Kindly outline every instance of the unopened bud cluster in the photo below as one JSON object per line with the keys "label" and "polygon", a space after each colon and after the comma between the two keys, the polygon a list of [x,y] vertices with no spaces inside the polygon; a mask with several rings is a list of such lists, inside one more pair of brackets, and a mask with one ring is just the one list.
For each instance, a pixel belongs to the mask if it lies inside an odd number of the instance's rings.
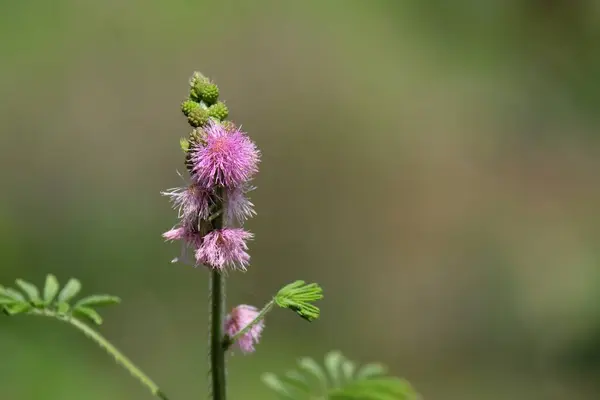
{"label": "unopened bud cluster", "polygon": [[218,101],[219,95],[219,91],[218,86],[199,73],[195,73],[190,80],[190,87],[189,98],[184,101],[181,106],[182,111],[187,118],[190,125],[195,128],[202,127],[208,123],[211,119],[218,122],[225,120],[228,116],[228,109],[224,102]]}

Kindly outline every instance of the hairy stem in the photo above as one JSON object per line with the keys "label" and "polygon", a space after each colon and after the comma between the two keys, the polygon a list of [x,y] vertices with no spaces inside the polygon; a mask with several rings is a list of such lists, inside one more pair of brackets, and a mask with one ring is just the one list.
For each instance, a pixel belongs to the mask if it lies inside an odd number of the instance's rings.
{"label": "hairy stem", "polygon": [[[225,305],[225,277],[223,273],[216,268],[212,268],[210,272],[210,355],[210,368],[212,395],[212,400],[226,400],[226,375],[225,352],[222,346]],[[212,222],[213,229],[220,229],[225,225],[222,211]],[[223,192],[219,191],[218,195],[223,200]],[[221,201],[221,207],[225,207],[225,201]]]}
{"label": "hairy stem", "polygon": [[275,300],[273,299],[267,303],[261,310],[257,316],[248,324],[241,330],[233,336],[231,337],[228,336],[224,338],[222,345],[224,351],[227,351],[239,338],[245,334],[254,326],[258,323],[265,318],[266,314],[272,309],[275,304]]}
{"label": "hairy stem", "polygon": [[212,392],[213,400],[226,400],[226,385],[225,352],[221,345],[223,336],[224,292],[224,277],[222,273],[217,270],[211,270],[211,323],[210,346],[210,364]]}
{"label": "hairy stem", "polygon": [[55,318],[71,325],[78,329],[86,336],[98,344],[102,348],[115,358],[116,362],[130,372],[133,377],[137,378],[139,382],[150,390],[153,395],[162,400],[169,400],[165,394],[161,391],[159,387],[130,360],[105,338],[91,327],[78,319],[68,315],[58,313],[51,310],[41,310],[35,309],[29,312],[31,314]]}

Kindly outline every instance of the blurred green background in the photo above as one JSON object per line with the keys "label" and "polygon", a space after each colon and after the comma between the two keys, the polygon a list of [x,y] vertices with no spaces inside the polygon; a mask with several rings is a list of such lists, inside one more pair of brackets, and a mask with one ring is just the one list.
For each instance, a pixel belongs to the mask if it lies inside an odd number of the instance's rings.
{"label": "blurred green background", "polygon": [[[173,399],[204,398],[207,381],[207,273],[170,262],[180,246],[163,243],[160,234],[175,224],[175,215],[159,191],[182,183],[176,172],[184,170],[178,140],[189,131],[179,108],[191,73],[198,69],[218,82],[234,121],[241,123],[262,149],[263,159],[253,198],[259,215],[247,225],[257,236],[251,247],[253,265],[246,274],[231,274],[228,303],[263,304],[281,285],[298,278],[321,283],[326,291],[321,320],[310,325],[287,312],[273,312],[257,352],[250,356],[233,355],[230,360],[231,399],[272,399],[259,380],[261,372],[288,369],[301,356],[321,357],[328,349],[339,349],[356,361],[381,361],[412,382],[426,399],[499,400],[596,399],[600,397],[600,145],[598,112],[600,105],[600,2],[591,0],[293,1],[5,0],[0,4],[0,164],[0,219],[1,283],[11,284],[18,276],[41,284],[46,272],[54,272],[64,284],[71,275],[82,279],[85,293],[105,292],[122,296],[123,305],[107,310],[101,331],[144,368]],[[0,319],[0,398],[9,400],[74,399],[149,399],[150,395],[81,334],[57,322],[23,317]]]}

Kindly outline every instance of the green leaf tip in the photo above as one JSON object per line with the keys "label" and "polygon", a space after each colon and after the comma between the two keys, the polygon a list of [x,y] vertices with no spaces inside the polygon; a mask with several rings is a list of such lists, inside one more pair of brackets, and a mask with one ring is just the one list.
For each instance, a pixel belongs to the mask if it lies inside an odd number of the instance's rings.
{"label": "green leaf tip", "polygon": [[89,319],[98,325],[101,325],[103,321],[101,317],[97,311],[92,308],[86,307],[81,307],[81,306],[74,309],[74,313]]}
{"label": "green leaf tip", "polygon": [[302,358],[298,363],[299,368],[280,375],[269,373],[262,375],[262,381],[282,398],[296,400],[311,398],[345,400],[419,400],[420,396],[405,379],[385,375],[385,369],[379,364],[367,364],[358,369],[353,361],[349,360],[339,351],[331,351],[325,357],[323,366],[311,358]]}
{"label": "green leaf tip", "polygon": [[39,291],[35,285],[31,283],[21,279],[16,279],[16,283],[20,288],[27,296],[32,303],[39,305],[41,302]]}
{"label": "green leaf tip", "polygon": [[72,277],[63,288],[59,294],[57,300],[59,302],[67,302],[73,298],[78,294],[81,289],[81,285],[80,281]]}
{"label": "green leaf tip", "polygon": [[53,302],[55,298],[58,293],[60,287],[57,279],[53,274],[48,274],[46,278],[43,294],[44,302],[45,305],[49,305]]}
{"label": "green leaf tip", "polygon": [[279,307],[291,309],[304,319],[311,322],[319,317],[320,313],[319,308],[312,304],[314,302],[323,298],[323,290],[317,283],[306,284],[303,280],[299,280],[285,286],[279,291],[275,297],[275,302]]}
{"label": "green leaf tip", "polygon": [[0,297],[12,299],[14,303],[15,302],[26,302],[26,300],[24,296],[19,292],[11,288],[0,287]]}
{"label": "green leaf tip", "polygon": [[94,308],[121,303],[121,298],[106,294],[95,294],[80,299],[73,305],[69,304],[79,293],[82,286],[79,280],[72,277],[61,290],[57,278],[51,274],[47,274],[42,296],[40,298],[40,292],[36,286],[21,279],[16,279],[16,283],[27,296],[11,288],[0,286],[0,311],[9,316],[20,314],[30,314],[52,316],[65,320],[71,320],[72,316],[85,318],[98,325],[102,324],[102,318]]}
{"label": "green leaf tip", "polygon": [[90,307],[90,306],[94,307],[118,304],[122,301],[119,297],[108,295],[103,294],[101,295],[92,295],[84,298],[80,300],[75,304],[75,308],[82,307]]}

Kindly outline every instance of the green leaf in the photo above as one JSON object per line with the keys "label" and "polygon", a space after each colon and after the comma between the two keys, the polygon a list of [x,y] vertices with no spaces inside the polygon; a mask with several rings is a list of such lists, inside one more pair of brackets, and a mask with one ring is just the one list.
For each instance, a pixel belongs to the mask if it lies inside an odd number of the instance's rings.
{"label": "green leaf", "polygon": [[28,311],[32,308],[31,304],[24,302],[19,302],[21,303],[16,303],[4,306],[4,311],[5,309],[6,313],[12,316],[15,315],[27,312]]}
{"label": "green leaf", "polygon": [[291,283],[283,287],[280,291],[280,293],[285,294],[283,293],[288,293],[293,290],[298,288],[305,284],[305,281],[299,280],[296,281]]}
{"label": "green leaf", "polygon": [[119,304],[121,301],[121,299],[115,296],[107,295],[91,295],[80,300],[75,304],[75,308],[84,307],[94,307],[110,305],[115,304]]}
{"label": "green leaf", "polygon": [[46,278],[43,295],[44,299],[44,305],[50,305],[56,296],[58,292],[59,288],[59,284],[57,279],[53,274],[48,274]]}
{"label": "green leaf", "polygon": [[0,305],[5,305],[17,303],[19,303],[21,302],[17,300],[9,297],[0,297]]}
{"label": "green leaf", "polygon": [[308,381],[304,375],[295,370],[291,370],[286,373],[282,380],[289,383],[289,384],[294,386],[295,388],[303,393],[308,394],[310,393],[310,385]]}
{"label": "green leaf", "polygon": [[288,308],[294,311],[301,317],[310,322],[318,318],[320,314],[320,309],[311,303],[323,298],[322,288],[316,283],[307,284],[303,281],[299,280],[287,285],[280,290],[275,297],[275,301],[278,306],[282,308]]}
{"label": "green leaf", "polygon": [[76,278],[71,278],[63,288],[58,296],[58,302],[67,302],[77,295],[81,289],[81,283]]}
{"label": "green leaf", "polygon": [[181,138],[180,141],[180,146],[183,152],[185,153],[189,150],[190,146],[189,140],[185,138]]}
{"label": "green leaf", "polygon": [[314,377],[322,388],[328,388],[328,381],[327,376],[324,370],[320,367],[318,363],[312,359],[307,357],[300,360],[299,363],[300,368],[309,373]]}
{"label": "green leaf", "polygon": [[39,304],[41,301],[38,288],[33,284],[24,280],[20,279],[16,279],[16,284],[25,292],[29,299],[29,300],[35,304]]}
{"label": "green leaf", "polygon": [[19,292],[11,288],[5,288],[0,286],[0,296],[13,299],[17,302],[26,302],[26,300],[24,296]]}
{"label": "green leaf", "polygon": [[342,372],[345,382],[351,382],[354,378],[354,373],[356,369],[356,364],[353,362],[349,360],[344,360],[341,366]]}
{"label": "green leaf", "polygon": [[357,364],[345,358],[340,351],[331,351],[325,357],[325,370],[316,362],[309,358],[300,359],[299,364],[301,369],[314,379],[308,379],[298,371],[293,370],[282,376],[267,374],[263,377],[263,381],[271,388],[287,398],[302,400],[311,399],[356,400],[420,400],[419,395],[406,380],[384,375],[385,369],[381,364],[368,364],[355,374]]}
{"label": "green leaf", "polygon": [[409,383],[402,379],[391,377],[384,377],[375,379],[355,381],[355,382],[330,392],[330,399],[340,400],[345,399],[378,400],[414,400],[418,399],[418,395],[414,390]]}
{"label": "green leaf", "polygon": [[263,381],[273,389],[286,398],[299,399],[303,399],[310,395],[310,386],[304,377],[296,371],[290,371],[286,375],[279,377],[273,374],[267,374],[263,375]]}
{"label": "green leaf", "polygon": [[290,399],[294,399],[294,398],[288,387],[273,373],[264,373],[261,378],[263,382],[266,385],[281,396]]}
{"label": "green leaf", "polygon": [[75,313],[87,318],[91,320],[96,324],[98,325],[102,324],[102,319],[101,317],[94,309],[86,307],[79,307],[74,310]]}
{"label": "green leaf", "polygon": [[339,351],[330,351],[325,357],[325,365],[329,374],[332,379],[332,383],[333,387],[340,387],[342,383],[341,380],[341,372],[340,368],[342,363],[345,359]]}
{"label": "green leaf", "polygon": [[387,368],[383,365],[378,363],[371,363],[365,365],[361,367],[356,376],[357,379],[367,379],[383,375],[387,372]]}

